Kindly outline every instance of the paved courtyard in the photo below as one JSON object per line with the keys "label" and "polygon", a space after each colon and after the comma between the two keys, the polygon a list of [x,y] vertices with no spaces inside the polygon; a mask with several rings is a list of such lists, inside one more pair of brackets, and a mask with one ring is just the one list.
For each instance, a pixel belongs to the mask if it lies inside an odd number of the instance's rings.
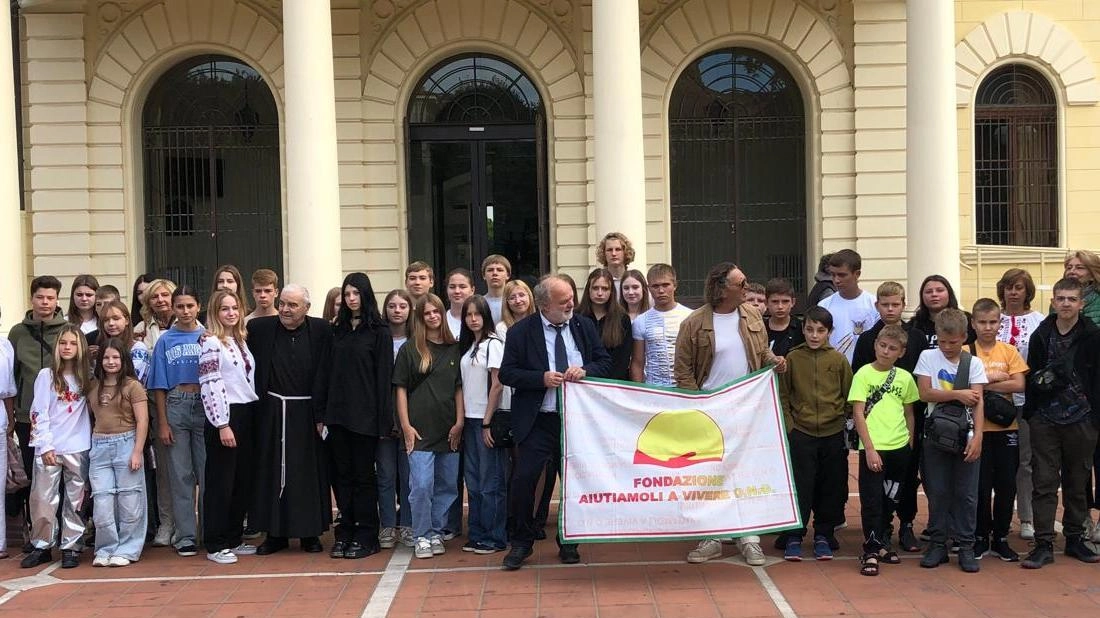
{"label": "paved courtyard", "polygon": [[[905,554],[901,566],[884,565],[877,579],[858,574],[858,498],[853,496],[848,503],[849,528],[838,533],[842,548],[832,562],[785,563],[765,536],[768,565],[752,569],[743,563],[734,546],[726,545],[724,559],[699,566],[683,562],[692,542],[583,545],[581,565],[559,565],[553,540],[539,542],[528,564],[518,572],[502,572],[499,567],[503,555],[479,556],[459,551],[464,537],[449,542],[447,554],[428,560],[416,560],[408,549],[387,550],[363,560],[332,560],[325,554],[304,554],[295,547],[271,556],[243,556],[236,565],[221,566],[203,557],[179,558],[168,548],[149,548],[140,562],[125,568],[92,568],[87,554],[79,568],[62,571],[57,563],[26,571],[18,567],[18,556],[0,562],[0,616],[112,617],[195,616],[248,617],[255,616],[441,618],[589,618],[694,618],[774,616],[974,617],[1085,617],[1100,611],[1100,565],[1084,565],[1058,554],[1056,563],[1039,571],[1025,571],[1017,565],[986,557],[979,575],[965,575],[953,563],[933,570],[919,569],[917,554]],[[1028,544],[1013,536],[1012,545],[1023,554]]]}

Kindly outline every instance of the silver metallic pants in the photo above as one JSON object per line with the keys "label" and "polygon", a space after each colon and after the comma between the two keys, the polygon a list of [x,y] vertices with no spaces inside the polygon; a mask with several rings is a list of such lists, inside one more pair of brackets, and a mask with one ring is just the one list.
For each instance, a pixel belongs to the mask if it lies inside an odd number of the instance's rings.
{"label": "silver metallic pants", "polygon": [[[89,457],[88,451],[56,456],[58,465],[48,466],[43,464],[41,456],[35,457],[30,502],[32,542],[35,547],[41,549],[53,547],[59,524],[61,528],[60,549],[76,549],[85,529],[85,523],[80,514],[86,497]],[[61,522],[57,517],[59,503],[61,503]]]}

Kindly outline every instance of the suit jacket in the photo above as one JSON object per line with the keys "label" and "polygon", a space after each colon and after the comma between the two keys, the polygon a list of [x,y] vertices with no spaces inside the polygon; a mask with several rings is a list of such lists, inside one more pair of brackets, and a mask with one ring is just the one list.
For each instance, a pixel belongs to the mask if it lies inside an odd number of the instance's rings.
{"label": "suit jacket", "polygon": [[[312,407],[316,422],[322,422],[327,400],[328,383],[321,369],[330,357],[333,338],[332,325],[320,318],[306,316],[306,323],[309,333],[313,363],[309,370],[309,381],[312,385]],[[271,371],[271,363],[273,359],[276,333],[282,327],[278,316],[267,316],[251,319],[248,324],[248,345],[256,360],[255,380],[256,392],[262,400],[266,397]]]}
{"label": "suit jacket", "polygon": [[[538,414],[547,389],[543,381],[544,373],[550,370],[541,314],[537,312],[513,325],[508,331],[499,376],[502,383],[515,389],[512,397],[511,406],[514,439],[519,443],[530,433]],[[601,340],[594,324],[589,318],[575,314],[569,322],[570,331],[584,362],[583,367],[589,377],[606,377],[610,372],[612,361]]]}

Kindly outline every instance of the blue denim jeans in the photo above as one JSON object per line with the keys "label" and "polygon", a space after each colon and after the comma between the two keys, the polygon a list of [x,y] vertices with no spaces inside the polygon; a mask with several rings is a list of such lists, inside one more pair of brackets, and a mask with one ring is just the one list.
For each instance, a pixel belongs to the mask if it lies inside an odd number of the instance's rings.
{"label": "blue denim jeans", "polygon": [[464,474],[469,505],[468,520],[469,541],[505,550],[507,546],[506,524],[507,516],[506,473],[508,458],[507,449],[486,447],[482,438],[482,418],[467,418],[463,428]]}
{"label": "blue denim jeans", "polygon": [[441,453],[426,451],[414,451],[409,456],[409,504],[414,537],[419,538],[429,538],[435,536],[441,536],[446,525],[448,511],[457,498],[458,453],[451,452]]}
{"label": "blue denim jeans", "polygon": [[145,539],[147,513],[144,469],[131,470],[129,464],[134,450],[136,436],[134,430],[122,434],[106,435],[93,434],[90,453],[89,474],[93,500],[93,517],[96,528],[96,556],[121,556],[133,561],[140,559]]}
{"label": "blue denim jeans", "polygon": [[402,439],[387,437],[378,439],[376,451],[376,464],[379,501],[380,527],[410,527],[410,510],[407,499],[409,484],[409,461]]}
{"label": "blue denim jeans", "polygon": [[196,518],[195,487],[199,486],[200,509],[205,469],[205,430],[206,420],[200,394],[171,390],[167,396],[167,420],[173,436],[173,444],[167,447],[170,463],[169,471],[175,532],[173,544],[177,549],[196,544]]}

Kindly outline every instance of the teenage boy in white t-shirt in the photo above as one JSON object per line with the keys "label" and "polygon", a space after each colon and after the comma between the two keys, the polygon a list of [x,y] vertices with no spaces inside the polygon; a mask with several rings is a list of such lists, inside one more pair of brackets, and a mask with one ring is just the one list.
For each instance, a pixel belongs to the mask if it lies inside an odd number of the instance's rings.
{"label": "teenage boy in white t-shirt", "polygon": [[857,340],[860,334],[874,326],[879,321],[879,314],[875,304],[875,297],[858,286],[861,273],[861,256],[853,250],[843,249],[831,255],[828,268],[837,292],[818,303],[831,313],[834,320],[834,329],[830,336],[830,345],[843,354],[851,365]]}
{"label": "teenage boy in white t-shirt", "polygon": [[673,371],[676,342],[681,322],[691,313],[691,309],[676,302],[677,275],[673,267],[667,264],[656,264],[650,268],[647,277],[650,292],[653,298],[653,307],[642,314],[631,323],[634,346],[630,370],[630,380],[660,386],[676,386]]}
{"label": "teenage boy in white t-shirt", "polygon": [[[963,347],[968,337],[969,320],[963,311],[946,307],[935,318],[937,347],[922,352],[915,370],[920,398],[929,404],[926,414],[930,418],[937,406],[956,401],[968,409],[970,426],[964,451],[957,455],[941,449],[926,437],[923,446],[922,477],[929,505],[929,528],[931,541],[920,563],[921,568],[934,568],[948,561],[947,539],[951,536],[959,545],[958,562],[961,570],[971,574],[981,569],[974,550],[982,441],[984,425],[983,390],[988,381],[983,362],[976,356],[971,356],[968,388],[955,390],[954,384],[964,352]],[[926,420],[925,432],[930,421]]]}

